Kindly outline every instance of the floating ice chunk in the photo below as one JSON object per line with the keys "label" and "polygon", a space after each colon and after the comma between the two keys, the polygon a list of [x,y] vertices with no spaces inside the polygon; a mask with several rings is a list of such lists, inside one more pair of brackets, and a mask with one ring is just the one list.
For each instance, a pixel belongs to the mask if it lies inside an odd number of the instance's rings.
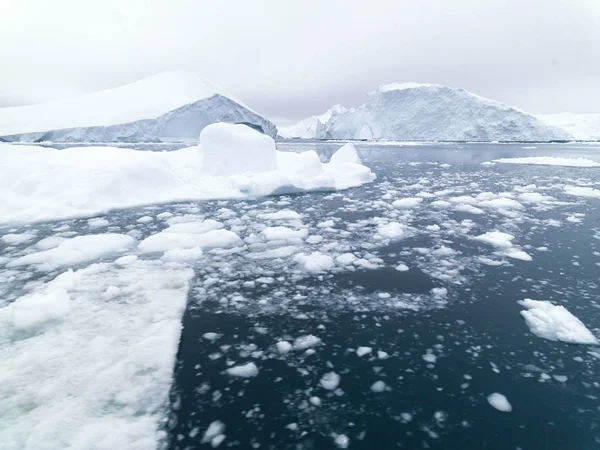
{"label": "floating ice chunk", "polygon": [[430,203],[429,205],[436,208],[445,209],[449,208],[453,205],[450,202],[442,200],[438,200]]}
{"label": "floating ice chunk", "polygon": [[334,266],[334,262],[332,257],[324,254],[320,252],[314,252],[309,255],[302,253],[296,255],[293,260],[302,266],[306,271],[311,272],[319,272],[326,271],[330,269]]}
{"label": "floating ice chunk", "polygon": [[64,237],[58,236],[52,236],[42,239],[36,243],[32,246],[40,250],[47,250],[56,247],[68,239]]}
{"label": "floating ice chunk", "polygon": [[93,235],[79,236],[66,240],[55,247],[51,249],[29,254],[10,262],[6,267],[15,267],[25,265],[39,265],[40,270],[51,270],[60,267],[75,265],[94,260],[98,260],[105,256],[117,254],[121,253],[133,247],[137,241],[131,236],[119,234],[108,233]]}
{"label": "floating ice chunk", "polygon": [[423,198],[417,197],[413,197],[411,198],[407,198],[399,199],[393,202],[392,204],[395,208],[400,209],[410,209],[416,207],[422,203],[423,202]]}
{"label": "floating ice chunk", "polygon": [[213,448],[217,448],[226,438],[227,437],[223,434],[219,434],[212,439],[210,443]]}
{"label": "floating ice chunk", "polygon": [[250,362],[245,364],[231,367],[225,371],[231,376],[245,378],[254,377],[258,375],[259,371],[258,367],[252,362]]}
{"label": "floating ice chunk", "polygon": [[277,164],[275,141],[269,136],[261,133],[245,125],[224,123],[214,123],[207,126],[201,131],[200,138],[201,149],[203,158],[203,170],[207,173],[214,176],[227,176],[248,173],[259,173],[274,170]]}
{"label": "floating ice chunk", "polygon": [[213,342],[217,340],[221,335],[217,333],[213,332],[208,332],[203,334],[203,338],[209,341]]}
{"label": "floating ice chunk", "polygon": [[407,265],[403,264],[400,264],[395,267],[395,268],[397,271],[404,272],[409,270],[409,267]]}
{"label": "floating ice chunk", "polygon": [[436,355],[430,352],[428,352],[422,356],[423,360],[430,363],[434,363],[438,360],[437,359]]}
{"label": "floating ice chunk", "polygon": [[319,222],[316,226],[319,228],[330,228],[334,227],[335,223],[334,221],[330,219],[330,220]]}
{"label": "floating ice chunk", "polygon": [[92,218],[94,219],[89,219],[87,222],[89,230],[90,229],[95,229],[102,228],[106,227],[110,225],[110,223],[108,220],[101,218]]}
{"label": "floating ice chunk", "polygon": [[598,340],[582,322],[565,308],[559,305],[555,305],[548,301],[539,301],[530,299],[526,299],[518,302],[523,306],[528,309],[521,312],[531,332],[539,337],[555,341],[561,341],[569,343],[582,344],[599,344]]}
{"label": "floating ice chunk", "polygon": [[212,230],[202,234],[188,233],[173,233],[165,231],[152,235],[140,242],[137,249],[141,253],[164,252],[177,249],[192,249],[196,247],[203,248],[229,248],[238,246],[243,243],[237,234],[228,230],[220,229],[218,230]]}
{"label": "floating ice chunk", "polygon": [[341,265],[345,266],[353,264],[358,258],[353,254],[351,253],[345,253],[336,257],[336,262]]}
{"label": "floating ice chunk", "polygon": [[171,223],[169,227],[162,232],[169,233],[178,233],[201,234],[207,233],[208,231],[221,229],[225,226],[221,222],[211,219],[201,221],[197,221],[175,222]]}
{"label": "floating ice chunk", "polygon": [[309,400],[312,405],[317,406],[321,406],[322,403],[320,398],[316,396],[311,396]]}
{"label": "floating ice chunk", "polygon": [[516,210],[520,210],[524,209],[523,205],[517,201],[513,199],[501,197],[494,199],[480,202],[479,205],[483,207],[498,209]]}
{"label": "floating ice chunk", "polygon": [[384,238],[389,239],[400,239],[404,237],[406,232],[405,230],[406,228],[405,226],[397,222],[391,222],[384,225],[379,225],[377,233]]}
{"label": "floating ice chunk", "polygon": [[202,443],[207,443],[212,441],[216,437],[223,434],[225,430],[225,424],[218,420],[217,421],[213,421],[205,432],[202,439]]}
{"label": "floating ice chunk", "polygon": [[300,220],[302,217],[302,215],[292,210],[284,209],[285,210],[280,210],[276,212],[259,214],[257,217],[261,219],[272,220],[286,221],[295,220]]}
{"label": "floating ice chunk", "polygon": [[600,190],[595,189],[590,187],[574,186],[569,185],[564,187],[564,192],[569,195],[588,198],[595,198],[600,199]]}
{"label": "floating ice chunk", "polygon": [[14,234],[10,233],[2,236],[0,239],[2,242],[8,245],[18,245],[26,242],[34,238],[35,236],[34,234],[28,233]]}
{"label": "floating ice chunk", "polygon": [[373,383],[373,384],[370,389],[371,389],[372,392],[378,393],[383,392],[386,388],[386,383],[380,380]]}
{"label": "floating ice chunk", "polygon": [[525,261],[532,261],[532,257],[527,253],[524,251],[511,249],[503,253],[507,256],[511,258],[520,260]]}
{"label": "floating ice chunk", "polygon": [[498,410],[504,412],[512,412],[512,406],[509,402],[505,396],[499,393],[491,393],[487,398],[488,403],[493,407]]}
{"label": "floating ice chunk", "polygon": [[321,343],[321,339],[313,335],[302,336],[295,339],[293,346],[294,350],[304,350],[315,346]]}
{"label": "floating ice chunk", "polygon": [[538,157],[508,158],[492,160],[496,163],[514,164],[537,165],[560,166],[569,167],[600,167],[600,162],[599,162],[584,158],[566,158],[560,157],[540,156]]}
{"label": "floating ice chunk", "polygon": [[349,447],[350,441],[348,437],[346,435],[342,434],[334,434],[334,442],[338,448],[345,449]]}
{"label": "floating ice chunk", "polygon": [[154,221],[154,218],[150,216],[142,216],[135,221],[138,223],[145,224],[150,223]]}
{"label": "floating ice chunk", "polygon": [[473,237],[473,240],[475,240],[489,244],[495,247],[502,248],[509,248],[513,246],[512,241],[516,236],[502,232],[494,231],[492,232],[487,232],[481,235]]}
{"label": "floating ice chunk", "polygon": [[553,375],[553,377],[555,380],[563,383],[567,381],[568,379],[568,377],[564,375]]}
{"label": "floating ice chunk", "polygon": [[356,351],[357,356],[361,357],[371,353],[372,352],[372,348],[370,347],[358,347]]}
{"label": "floating ice chunk", "polygon": [[377,353],[378,360],[379,359],[385,359],[389,358],[389,356],[387,352],[379,350]]}
{"label": "floating ice chunk", "polygon": [[431,289],[431,293],[432,293],[434,297],[439,298],[443,298],[447,297],[448,292],[446,288],[442,287],[438,288],[435,288]]}
{"label": "floating ice chunk", "polygon": [[537,192],[525,192],[518,195],[519,200],[525,203],[542,203],[554,200],[554,198],[550,196],[544,195]]}
{"label": "floating ice chunk", "polygon": [[352,143],[346,143],[333,154],[330,160],[330,163],[335,164],[342,164],[347,163],[358,164],[362,164],[362,162],[358,155],[356,149]]}
{"label": "floating ice chunk", "polygon": [[477,215],[480,215],[485,213],[483,210],[472,205],[466,204],[458,204],[454,209],[459,212],[464,212]]}
{"label": "floating ice chunk", "polygon": [[337,373],[333,372],[329,372],[325,374],[324,374],[320,381],[321,386],[325,389],[334,391],[339,385],[340,381],[340,377]]}
{"label": "floating ice chunk", "polygon": [[261,233],[267,241],[279,240],[286,241],[294,241],[308,237],[308,230],[306,229],[295,230],[287,227],[281,226],[277,226],[275,227],[268,227],[262,230]]}
{"label": "floating ice chunk", "polygon": [[203,257],[203,252],[202,248],[198,247],[194,247],[189,249],[174,249],[165,251],[160,260],[171,262],[187,262],[194,261],[199,259]]}
{"label": "floating ice chunk", "polygon": [[308,237],[305,242],[309,244],[317,244],[323,241],[324,240],[323,236],[319,235],[312,235]]}
{"label": "floating ice chunk", "polygon": [[279,353],[284,354],[285,354],[292,350],[293,347],[291,343],[287,341],[283,340],[276,343],[276,347]]}
{"label": "floating ice chunk", "polygon": [[285,258],[290,256],[297,252],[298,252],[298,247],[294,246],[284,246],[258,253],[252,254],[249,257],[257,259],[266,259]]}

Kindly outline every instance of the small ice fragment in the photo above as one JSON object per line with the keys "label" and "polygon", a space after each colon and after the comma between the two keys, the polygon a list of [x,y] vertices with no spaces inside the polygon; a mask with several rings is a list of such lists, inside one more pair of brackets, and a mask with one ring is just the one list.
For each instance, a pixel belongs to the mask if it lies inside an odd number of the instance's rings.
{"label": "small ice fragment", "polygon": [[410,268],[406,265],[404,264],[400,264],[395,267],[395,270],[402,272],[408,271],[409,269]]}
{"label": "small ice fragment", "polygon": [[279,353],[284,354],[288,353],[292,348],[292,344],[291,344],[287,341],[283,340],[276,343],[276,347]]}
{"label": "small ice fragment", "polygon": [[370,389],[374,392],[377,393],[383,392],[386,388],[386,383],[380,380],[373,383],[373,384]]}
{"label": "small ice fragment", "polygon": [[317,345],[321,342],[321,339],[313,335],[302,336],[295,339],[293,346],[294,350],[304,350]]}
{"label": "small ice fragment", "polygon": [[212,422],[204,434],[202,439],[202,443],[208,443],[214,438],[222,434],[225,429],[225,424],[218,420]]}
{"label": "small ice fragment", "polygon": [[231,376],[245,378],[254,377],[258,375],[259,371],[257,367],[253,362],[249,362],[249,363],[242,365],[235,366],[227,369],[227,373]]}
{"label": "small ice fragment", "polygon": [[333,390],[337,389],[338,386],[340,381],[340,377],[337,373],[333,372],[329,372],[325,374],[324,374],[320,381],[321,386],[326,389],[334,391]]}
{"label": "small ice fragment", "polygon": [[362,346],[357,348],[356,353],[359,357],[369,354],[372,352],[372,348],[370,347],[364,347]]}
{"label": "small ice fragment", "polygon": [[423,360],[430,363],[435,363],[437,359],[436,355],[428,352],[422,356]]}
{"label": "small ice fragment", "polygon": [[316,396],[311,396],[309,400],[312,405],[317,406],[321,406],[322,403],[320,398]]}
{"label": "small ice fragment", "polygon": [[208,332],[203,334],[203,338],[212,342],[213,342],[219,338],[221,336],[217,333],[213,332]]}
{"label": "small ice fragment", "polygon": [[491,393],[487,398],[488,403],[493,407],[498,410],[504,412],[510,412],[513,410],[511,405],[505,396],[499,393]]}

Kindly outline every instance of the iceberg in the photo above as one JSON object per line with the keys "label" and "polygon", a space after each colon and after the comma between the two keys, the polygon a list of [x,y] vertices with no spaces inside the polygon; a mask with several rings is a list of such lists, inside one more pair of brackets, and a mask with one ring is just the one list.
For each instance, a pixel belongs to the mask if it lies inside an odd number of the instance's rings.
{"label": "iceberg", "polygon": [[574,136],[578,140],[600,140],[600,113],[590,114],[562,113],[557,114],[553,114],[537,115],[538,118],[549,125],[563,129]]}
{"label": "iceberg", "polygon": [[289,139],[294,138],[313,139],[321,134],[321,130],[324,124],[330,119],[333,114],[343,113],[348,111],[348,109],[341,105],[337,104],[322,114],[309,117],[301,121],[294,125],[286,127],[279,127],[278,132],[281,137]]}
{"label": "iceberg", "polygon": [[548,125],[534,116],[516,108],[478,96],[463,89],[433,84],[406,83],[383,85],[370,94],[366,103],[354,109],[332,113],[330,118],[319,129],[314,137],[321,139],[366,139],[431,141],[535,141],[570,140],[574,137],[564,130]]}
{"label": "iceberg", "polygon": [[[169,152],[142,151],[115,147],[76,147],[60,150],[42,147],[0,143],[2,191],[0,195],[0,223],[39,221],[75,217],[90,217],[108,210],[175,201],[241,198],[311,191],[330,191],[352,188],[372,181],[376,178],[371,170],[362,164],[353,149],[346,147],[338,157],[334,156],[329,163],[322,163],[314,150],[300,153],[278,151],[272,138],[244,125],[223,123],[209,124],[201,133],[200,145]],[[204,246],[202,242],[193,246]]]}
{"label": "iceberg", "polygon": [[273,137],[277,134],[276,126],[261,116],[225,90],[188,72],[182,71],[173,71],[158,74],[123,86],[53,103],[25,106],[0,108],[0,141],[12,142],[16,141],[109,142],[149,142],[195,140],[206,125],[217,122],[243,123]]}

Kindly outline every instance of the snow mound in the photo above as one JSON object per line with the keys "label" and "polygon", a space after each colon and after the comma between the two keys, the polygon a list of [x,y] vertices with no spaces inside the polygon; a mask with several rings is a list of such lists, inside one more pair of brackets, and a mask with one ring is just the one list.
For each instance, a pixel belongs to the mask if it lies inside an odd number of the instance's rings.
{"label": "snow mound", "polygon": [[497,163],[513,164],[536,165],[558,166],[571,167],[600,167],[600,162],[599,162],[584,158],[567,158],[557,157],[542,156],[538,157],[510,158],[504,158],[491,161]]}
{"label": "snow mound", "polygon": [[521,312],[531,332],[537,336],[554,341],[560,341],[577,344],[599,344],[598,340],[582,322],[565,308],[559,305],[555,305],[548,301],[541,301],[526,299],[518,302],[527,309]]}
{"label": "snow mound", "polygon": [[123,86],[57,102],[30,106],[0,108],[0,136],[10,141],[21,140],[26,141],[49,140],[56,141],[93,141],[98,142],[196,139],[203,127],[213,122],[249,123],[275,138],[276,130],[274,125],[254,112],[231,94],[213,84],[185,71],[173,71],[161,73]]}
{"label": "snow mound", "polygon": [[538,118],[549,125],[563,129],[574,136],[577,140],[600,140],[600,113],[590,114],[563,113],[557,114],[536,115]]}
{"label": "snow mound", "polygon": [[[0,222],[38,221],[63,218],[92,216],[113,209],[176,201],[220,199],[314,191],[347,189],[373,181],[376,176],[363,164],[347,162],[347,155],[324,164],[314,151],[299,153],[276,151],[273,139],[254,130],[240,125],[213,124],[203,129],[203,137],[209,136],[207,143],[170,152],[142,151],[110,147],[89,147],[60,150],[31,146],[0,144],[2,192],[0,196]],[[244,154],[249,149],[254,157]]]}
{"label": "snow mound", "polygon": [[[0,310],[0,350],[2,365],[0,388],[0,410],[10,414],[0,414],[0,447],[8,449],[34,450],[77,449],[155,449],[160,438],[160,428],[166,419],[168,398],[181,328],[181,319],[186,303],[189,281],[194,275],[192,270],[163,265],[158,262],[136,261],[122,268],[111,264],[95,264],[79,271],[67,271]],[[111,299],[103,294],[110,289],[119,293]]]}
{"label": "snow mound", "polygon": [[223,123],[218,123],[205,127],[200,134],[200,141],[203,152],[203,167],[206,173],[213,176],[227,176],[246,173],[258,173],[276,169],[276,155],[275,142],[268,136],[257,132],[248,126]]}
{"label": "snow mound", "polygon": [[574,139],[572,135],[565,131],[548,125],[537,118],[518,109],[476,95],[461,89],[432,84],[405,83],[401,84],[397,83],[380,87],[369,95],[367,102],[357,108],[333,114],[315,137],[322,139],[367,139],[437,141],[441,140],[454,141],[513,141],[517,140],[530,141],[540,141]]}
{"label": "snow mound", "polygon": [[286,127],[280,127],[278,130],[280,136],[284,138],[294,138],[313,139],[319,136],[322,127],[331,117],[334,114],[342,113],[347,111],[347,109],[341,105],[335,105],[324,113],[320,115],[312,116],[305,119],[294,125]]}

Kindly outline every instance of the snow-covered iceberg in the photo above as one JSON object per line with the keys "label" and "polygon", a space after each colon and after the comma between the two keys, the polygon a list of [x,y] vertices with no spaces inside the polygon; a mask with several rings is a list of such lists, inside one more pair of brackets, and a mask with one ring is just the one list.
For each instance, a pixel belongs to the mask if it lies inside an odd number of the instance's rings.
{"label": "snow-covered iceberg", "polygon": [[309,117],[301,121],[294,125],[278,128],[278,134],[284,138],[294,138],[313,139],[321,135],[323,125],[330,119],[333,114],[346,112],[349,110],[340,104],[334,106],[322,114]]}
{"label": "snow-covered iceberg", "polygon": [[35,146],[0,144],[2,188],[0,192],[0,222],[36,221],[72,217],[88,216],[112,209],[183,200],[201,200],[244,197],[319,190],[336,190],[359,186],[374,179],[375,175],[361,163],[354,148],[347,147],[329,163],[322,163],[314,151],[299,153],[277,151],[273,139],[244,125],[217,123],[204,128],[200,136],[201,145],[170,152],[142,151],[111,147],[87,147],[58,150]]}
{"label": "snow-covered iceberg", "polygon": [[357,108],[346,111],[334,112],[315,137],[321,139],[361,139],[455,141],[532,141],[567,140],[574,138],[568,132],[548,125],[532,115],[513,107],[478,96],[463,89],[431,84],[406,83],[400,84],[396,83],[380,87],[369,95],[367,102]]}
{"label": "snow-covered iceberg", "polygon": [[273,137],[277,134],[275,125],[252,110],[225,90],[188,72],[173,71],[158,74],[127,85],[57,102],[38,105],[0,108],[0,140],[10,141],[125,142],[158,141],[175,141],[197,139],[201,130],[209,124],[217,122],[244,123]]}
{"label": "snow-covered iceberg", "polygon": [[577,140],[600,140],[600,113],[590,114],[564,113],[555,114],[537,115],[538,118],[549,125],[563,129],[574,136]]}

